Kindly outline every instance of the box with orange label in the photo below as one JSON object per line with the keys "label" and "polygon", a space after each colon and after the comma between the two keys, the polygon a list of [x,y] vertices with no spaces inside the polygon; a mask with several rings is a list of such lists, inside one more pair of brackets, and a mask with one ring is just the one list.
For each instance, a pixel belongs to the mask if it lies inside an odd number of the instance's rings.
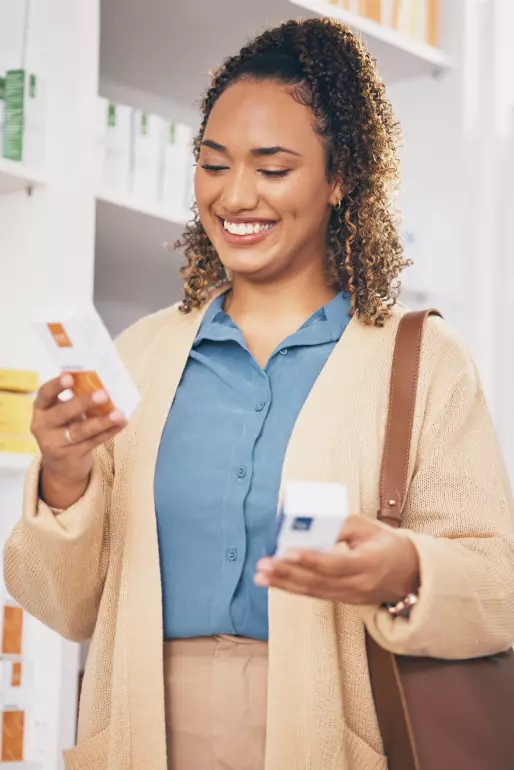
{"label": "box with orange label", "polygon": [[139,392],[120,358],[108,331],[94,307],[90,305],[82,308],[69,310],[64,309],[44,312],[35,323],[36,330],[56,366],[61,374],[69,373],[73,376],[74,384],[72,389],[75,395],[88,395],[102,388],[107,394],[108,402],[87,411],[89,416],[106,414],[115,409],[121,409],[128,420],[139,403]]}

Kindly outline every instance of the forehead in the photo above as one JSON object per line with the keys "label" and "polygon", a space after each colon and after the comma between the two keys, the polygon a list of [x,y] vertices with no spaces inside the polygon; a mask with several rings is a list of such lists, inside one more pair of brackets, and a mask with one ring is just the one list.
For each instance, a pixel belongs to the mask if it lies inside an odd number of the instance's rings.
{"label": "forehead", "polygon": [[294,99],[288,87],[272,82],[257,82],[244,80],[236,83],[228,88],[217,101],[212,110],[206,128],[205,137],[229,148],[244,148],[269,147],[279,145],[303,152],[320,148],[321,142],[319,135],[314,131],[314,117],[311,110]]}

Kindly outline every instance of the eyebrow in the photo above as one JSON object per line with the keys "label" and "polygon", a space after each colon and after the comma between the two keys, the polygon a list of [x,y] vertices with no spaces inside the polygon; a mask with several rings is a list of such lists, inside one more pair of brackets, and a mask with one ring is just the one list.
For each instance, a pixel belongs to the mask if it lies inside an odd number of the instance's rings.
{"label": "eyebrow", "polygon": [[[282,153],[290,154],[295,156],[300,157],[299,153],[279,145],[276,146],[264,147],[252,149],[251,154],[256,157],[273,156]],[[227,153],[227,148],[224,146],[212,140],[203,140],[201,145],[223,153]]]}

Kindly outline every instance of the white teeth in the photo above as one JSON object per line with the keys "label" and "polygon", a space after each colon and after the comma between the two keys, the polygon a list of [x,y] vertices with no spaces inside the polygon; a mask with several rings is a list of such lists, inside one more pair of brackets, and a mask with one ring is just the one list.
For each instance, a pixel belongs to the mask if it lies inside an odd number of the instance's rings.
{"label": "white teeth", "polygon": [[243,235],[256,234],[270,230],[274,224],[269,223],[262,225],[255,223],[233,223],[227,220],[223,220],[223,228],[232,234],[239,235]]}

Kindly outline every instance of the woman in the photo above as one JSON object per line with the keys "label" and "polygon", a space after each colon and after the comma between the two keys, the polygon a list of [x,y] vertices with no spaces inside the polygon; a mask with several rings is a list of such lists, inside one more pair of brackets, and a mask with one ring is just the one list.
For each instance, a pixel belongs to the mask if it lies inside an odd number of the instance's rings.
{"label": "woman", "polygon": [[[143,402],[127,427],[120,413],[81,420],[92,404],[106,400],[103,393],[62,404],[58,395],[72,383],[69,377],[44,385],[36,400],[33,429],[42,453],[28,474],[23,517],[5,547],[5,577],[10,591],[29,612],[69,639],[92,639],[81,699],[79,746],[66,755],[67,768],[159,770],[304,770],[385,770],[386,764],[372,699],[364,643],[364,627],[384,648],[401,654],[464,658],[504,650],[514,638],[514,562],[512,501],[480,383],[468,354],[441,320],[430,319],[425,330],[409,470],[410,489],[401,533],[376,522],[380,465],[395,333],[404,310],[395,305],[395,282],[405,264],[389,201],[397,176],[398,128],[369,54],[348,28],[324,20],[289,22],[258,37],[216,72],[202,107],[204,118],[196,145],[198,214],[185,235],[184,302],[139,322],[120,337],[119,352],[139,385]],[[281,562],[267,557],[281,480],[337,481],[347,486],[352,513],[335,554],[293,554]],[[410,595],[417,599],[408,617],[394,617],[385,607]]]}

